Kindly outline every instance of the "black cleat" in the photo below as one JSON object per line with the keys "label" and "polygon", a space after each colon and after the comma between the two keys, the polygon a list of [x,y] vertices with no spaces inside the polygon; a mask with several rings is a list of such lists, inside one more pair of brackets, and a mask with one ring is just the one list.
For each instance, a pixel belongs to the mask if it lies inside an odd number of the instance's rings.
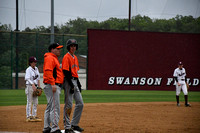
{"label": "black cleat", "polygon": [[72,124],[72,129],[77,131],[82,132],[84,131],[84,129],[79,127],[80,126],[73,126]]}
{"label": "black cleat", "polygon": [[62,133],[60,129],[57,130],[53,132],[50,133]]}
{"label": "black cleat", "polygon": [[72,130],[74,129],[69,128],[71,129],[65,129],[65,133],[76,133]]}
{"label": "black cleat", "polygon": [[189,104],[185,104],[185,107],[191,107],[191,104],[187,103]]}
{"label": "black cleat", "polygon": [[43,133],[50,133],[51,129],[49,126],[47,129],[43,130]]}

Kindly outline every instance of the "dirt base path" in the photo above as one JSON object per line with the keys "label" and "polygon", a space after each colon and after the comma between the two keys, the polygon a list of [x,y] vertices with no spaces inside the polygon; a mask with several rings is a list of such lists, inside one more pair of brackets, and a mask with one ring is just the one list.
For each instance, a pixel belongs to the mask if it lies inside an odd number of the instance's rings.
{"label": "dirt base path", "polygon": [[[85,129],[84,133],[146,133],[172,133],[170,132],[179,133],[200,133],[200,103],[196,102],[192,103],[192,107],[185,107],[183,102],[180,107],[176,106],[175,102],[136,102],[134,103],[91,103],[85,104],[80,124],[79,125]],[[20,132],[41,133],[43,128],[43,122],[26,122],[25,110],[25,106],[0,106],[0,132],[4,131],[15,132]],[[38,116],[43,119],[46,105],[38,105]],[[64,129],[63,122],[63,110],[64,106],[62,103],[61,108],[61,113],[59,125],[62,130]]]}

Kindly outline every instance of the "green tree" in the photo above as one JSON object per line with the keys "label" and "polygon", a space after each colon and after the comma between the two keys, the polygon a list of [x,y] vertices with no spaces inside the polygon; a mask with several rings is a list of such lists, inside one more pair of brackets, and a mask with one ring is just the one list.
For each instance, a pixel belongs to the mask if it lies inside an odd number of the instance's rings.
{"label": "green tree", "polygon": [[0,66],[0,88],[9,89],[10,89],[11,85],[11,68],[8,66]]}
{"label": "green tree", "polygon": [[137,15],[132,21],[132,27],[134,27],[135,31],[150,31],[150,29],[149,28],[152,23],[152,20],[147,16],[142,17],[141,15]]}

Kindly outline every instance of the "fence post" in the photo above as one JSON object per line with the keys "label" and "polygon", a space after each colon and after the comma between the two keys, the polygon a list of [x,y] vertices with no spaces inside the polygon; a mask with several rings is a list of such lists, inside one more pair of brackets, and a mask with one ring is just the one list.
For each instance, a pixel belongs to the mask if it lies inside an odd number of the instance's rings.
{"label": "fence post", "polygon": [[15,89],[18,89],[18,73],[19,69],[18,71],[19,63],[19,56],[18,58],[19,54],[18,41],[19,34],[17,30],[15,33],[16,33],[16,61],[15,59],[16,65],[16,70],[15,74],[16,72],[15,77]]}
{"label": "fence post", "polygon": [[10,34],[11,42],[11,87],[10,85],[11,89],[13,89],[13,79],[12,75],[13,71],[13,34],[12,30]]}
{"label": "fence post", "polygon": [[63,51],[62,57],[64,57],[65,53],[64,54],[65,50],[65,45],[64,38],[64,34],[63,32],[62,39]]}
{"label": "fence post", "polygon": [[35,57],[38,58],[38,32],[36,32],[36,36],[35,45]]}

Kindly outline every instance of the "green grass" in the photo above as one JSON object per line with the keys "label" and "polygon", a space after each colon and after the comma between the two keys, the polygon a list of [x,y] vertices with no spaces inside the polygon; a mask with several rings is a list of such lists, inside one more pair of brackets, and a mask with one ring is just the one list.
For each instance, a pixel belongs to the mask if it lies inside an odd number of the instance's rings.
{"label": "green grass", "polygon": [[[118,102],[162,102],[175,101],[175,91],[124,91],[96,90],[83,90],[82,93],[84,103],[99,103]],[[20,89],[21,90],[0,90],[0,106],[17,105],[26,105],[26,98],[25,91]],[[200,92],[194,91],[193,92],[189,92],[189,101],[192,102],[200,102]],[[46,104],[46,98],[44,92],[39,98],[39,104]],[[64,102],[64,91],[62,90],[61,96],[60,99],[62,105]],[[184,97],[182,92],[180,96],[180,101],[184,101]]]}

